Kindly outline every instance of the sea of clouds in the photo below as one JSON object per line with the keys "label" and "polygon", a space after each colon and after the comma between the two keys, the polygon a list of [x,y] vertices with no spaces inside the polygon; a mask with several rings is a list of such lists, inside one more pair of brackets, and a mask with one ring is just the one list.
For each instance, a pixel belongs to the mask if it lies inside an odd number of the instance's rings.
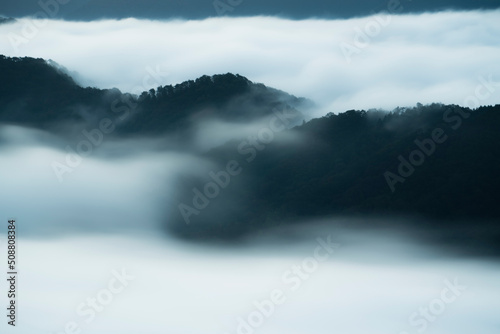
{"label": "sea of clouds", "polygon": [[[202,76],[229,72],[241,74],[254,81],[278,88],[298,96],[311,97],[319,106],[314,116],[353,109],[386,108],[436,102],[464,105],[467,97],[474,93],[481,80],[500,82],[500,69],[498,62],[500,55],[500,10],[393,15],[380,13],[367,17],[339,20],[291,20],[273,17],[213,18],[202,20],[179,20],[157,21],[133,19],[74,22],[55,20],[19,19],[17,23],[0,25],[0,53],[9,56],[27,56],[51,59],[73,71],[81,84],[105,88],[116,87],[124,91],[138,93],[145,88],[177,83]],[[500,94],[490,94],[480,101],[482,105],[500,103]]]}

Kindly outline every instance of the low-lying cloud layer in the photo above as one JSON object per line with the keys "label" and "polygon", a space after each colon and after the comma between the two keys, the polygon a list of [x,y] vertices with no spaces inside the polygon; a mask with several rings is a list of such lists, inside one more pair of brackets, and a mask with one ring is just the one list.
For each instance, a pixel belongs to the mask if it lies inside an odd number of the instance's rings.
{"label": "low-lying cloud layer", "polygon": [[[7,329],[7,333],[63,333],[68,324],[74,324],[84,333],[163,333],[167,332],[236,334],[249,333],[275,334],[312,332],[322,334],[333,333],[413,334],[423,332],[430,334],[450,333],[463,334],[475,329],[484,334],[498,334],[498,311],[499,304],[498,265],[469,259],[455,260],[424,252],[406,239],[374,233],[349,235],[338,230],[330,236],[340,247],[329,254],[316,239],[329,240],[330,231],[313,228],[301,243],[290,244],[278,249],[268,244],[228,249],[198,247],[136,233],[128,236],[72,237],[60,240],[22,239],[22,315],[16,328]],[[268,301],[276,291],[281,292],[279,303],[272,304]],[[113,279],[117,272],[127,278],[124,284]],[[111,281],[119,289],[106,296]],[[97,312],[89,305],[91,298],[96,298]],[[4,281],[0,286],[5,292],[7,287]]]}
{"label": "low-lying cloud layer", "polygon": [[[500,96],[491,83],[500,81],[500,46],[497,39],[500,34],[500,11],[491,11],[445,12],[430,14],[389,16],[381,13],[370,17],[345,20],[307,20],[297,21],[267,17],[235,18],[218,18],[195,21],[154,21],[131,19],[88,22],[43,21],[26,18],[15,23],[0,26],[0,53],[10,56],[28,56],[52,59],[80,75],[82,84],[105,88],[116,87],[124,91],[136,93],[159,85],[174,84],[206,74],[233,72],[299,96],[311,98],[323,107],[319,113],[340,112],[355,108],[388,108],[434,102],[475,105],[468,97],[475,96],[481,105],[500,103]],[[491,82],[489,86],[477,89],[483,82]]]}
{"label": "low-lying cloud layer", "polygon": [[[132,230],[150,231],[163,228],[164,218],[168,213],[174,192],[173,185],[177,174],[181,171],[195,172],[205,167],[204,162],[188,153],[180,153],[156,151],[153,141],[132,141],[118,142],[108,141],[97,147],[87,156],[79,156],[74,151],[63,148],[72,146],[42,131],[12,126],[0,126],[0,171],[3,191],[0,195],[0,211],[15,218],[23,223],[23,235],[31,237],[43,236],[56,237],[74,233],[123,233]],[[2,216],[5,220],[10,216]]]}

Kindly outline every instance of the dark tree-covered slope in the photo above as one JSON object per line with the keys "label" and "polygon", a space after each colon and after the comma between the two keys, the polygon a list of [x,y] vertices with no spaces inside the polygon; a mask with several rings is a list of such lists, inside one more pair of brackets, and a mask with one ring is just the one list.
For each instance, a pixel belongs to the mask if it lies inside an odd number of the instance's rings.
{"label": "dark tree-covered slope", "polygon": [[[480,108],[474,111],[452,105],[435,104],[406,109],[398,109],[388,114],[374,111],[350,111],[313,120],[304,125],[282,133],[282,136],[294,136],[300,140],[288,142],[277,139],[265,147],[250,163],[247,156],[237,150],[242,141],[235,141],[213,151],[207,156],[218,164],[219,172],[231,160],[237,161],[242,170],[218,196],[196,214],[183,214],[191,220],[188,226],[178,206],[173,208],[169,226],[176,232],[187,237],[232,237],[260,229],[292,222],[296,219],[334,214],[413,215],[443,220],[462,220],[485,221],[500,220],[499,192],[500,184],[500,105]],[[208,175],[202,180],[184,179],[179,187],[185,191],[179,194],[178,201],[194,208],[193,199],[195,186],[203,194],[203,187],[212,180]]]}
{"label": "dark tree-covered slope", "polygon": [[10,58],[0,55],[0,122],[17,124],[58,131],[60,122],[78,124],[82,127],[95,127],[101,118],[107,117],[117,121],[115,136],[157,136],[181,129],[185,130],[190,127],[194,116],[201,114],[207,119],[215,119],[232,122],[245,122],[252,121],[272,112],[276,105],[286,104],[294,108],[303,106],[310,102],[260,84],[256,84],[241,76],[232,74],[205,76],[179,84],[160,87],[143,93],[138,97],[122,93],[116,89],[105,90],[81,87],[54,62],[41,59],[27,58]]}
{"label": "dark tree-covered slope", "polygon": [[82,110],[86,110],[97,117],[101,114],[105,114],[106,104],[113,98],[117,98],[121,94],[117,91],[108,91],[91,88],[83,88],[77,85],[71,77],[59,70],[48,61],[42,59],[24,58],[8,58],[0,55],[0,121],[6,123],[12,123],[40,128],[45,128],[56,123],[66,121],[73,122],[84,121]]}

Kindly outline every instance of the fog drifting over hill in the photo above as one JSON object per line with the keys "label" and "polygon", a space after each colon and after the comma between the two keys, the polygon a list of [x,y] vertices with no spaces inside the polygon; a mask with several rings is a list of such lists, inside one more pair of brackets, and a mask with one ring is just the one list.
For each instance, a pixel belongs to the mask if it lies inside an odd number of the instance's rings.
{"label": "fog drifting over hill", "polygon": [[116,87],[124,91],[136,93],[161,85],[174,84],[206,74],[236,72],[254,81],[284,90],[295,95],[310,98],[320,105],[317,115],[348,110],[378,107],[389,109],[421,103],[443,102],[470,106],[500,103],[500,95],[492,90],[476,89],[487,81],[491,87],[500,81],[500,50],[497,37],[500,33],[500,10],[489,11],[445,12],[411,15],[394,15],[378,14],[368,17],[343,20],[302,20],[298,21],[268,17],[230,18],[216,18],[194,21],[175,20],[157,21],[132,19],[85,22],[69,22],[57,20],[42,21],[25,18],[13,24],[0,25],[0,53],[10,56],[28,56],[52,59],[73,72],[81,84],[105,88]]}

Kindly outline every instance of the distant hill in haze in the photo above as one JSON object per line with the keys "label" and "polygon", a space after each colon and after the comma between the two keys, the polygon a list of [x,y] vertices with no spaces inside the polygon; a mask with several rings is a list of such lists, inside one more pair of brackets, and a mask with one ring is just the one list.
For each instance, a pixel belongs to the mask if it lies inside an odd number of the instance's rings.
{"label": "distant hill in haze", "polygon": [[103,112],[99,109],[105,108],[106,97],[113,94],[115,99],[119,97],[119,92],[105,91],[92,88],[83,88],[77,85],[70,76],[50,65],[51,63],[42,59],[24,58],[10,58],[0,55],[0,122],[29,126],[39,128],[48,128],[58,122],[65,121],[75,122],[84,120],[77,111],[78,108],[85,107],[92,109],[94,113]]}
{"label": "distant hill in haze", "polygon": [[82,128],[96,126],[101,118],[121,119],[113,136],[156,136],[190,128],[192,117],[204,111],[204,118],[232,122],[249,122],[270,114],[275,107],[284,104],[294,108],[309,105],[310,101],[298,98],[278,90],[254,83],[239,75],[227,74],[202,77],[175,85],[164,86],[144,92],[138,97],[112,89],[82,88],[68,75],[68,71],[51,61],[31,58],[10,58],[0,55],[0,122],[22,125],[59,131],[61,123],[80,124]]}
{"label": "distant hill in haze", "polygon": [[141,94],[137,101],[139,111],[133,122],[124,126],[125,130],[140,133],[144,131],[162,133],[189,126],[189,117],[196,115],[198,120],[202,118],[213,118],[224,122],[246,123],[272,114],[273,110],[277,107],[284,105],[294,108],[308,107],[311,102],[302,98],[297,98],[286,93],[263,85],[253,83],[245,77],[228,73],[223,75],[203,76],[195,80],[190,80],[174,86],[171,85],[157,88]]}

